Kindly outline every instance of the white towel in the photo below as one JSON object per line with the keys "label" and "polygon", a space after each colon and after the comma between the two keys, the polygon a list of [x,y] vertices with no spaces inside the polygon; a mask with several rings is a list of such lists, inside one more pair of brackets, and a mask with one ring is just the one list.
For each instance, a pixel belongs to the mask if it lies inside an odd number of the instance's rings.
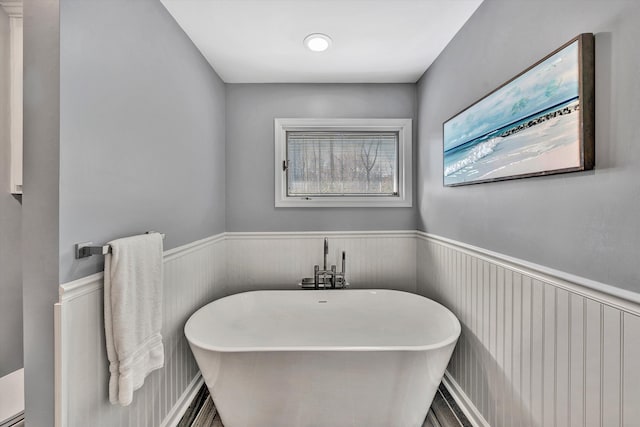
{"label": "white towel", "polygon": [[158,232],[110,241],[111,253],[105,256],[104,303],[106,346],[110,367],[109,398],[111,403],[126,406],[132,402],[133,392],[142,386],[147,375],[154,370],[164,366],[164,352],[161,333],[162,319],[162,266],[163,260],[162,237]]}

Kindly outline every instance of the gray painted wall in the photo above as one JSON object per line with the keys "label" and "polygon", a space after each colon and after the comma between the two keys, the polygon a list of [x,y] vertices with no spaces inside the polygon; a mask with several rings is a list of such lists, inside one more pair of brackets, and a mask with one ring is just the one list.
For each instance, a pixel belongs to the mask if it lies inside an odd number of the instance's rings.
{"label": "gray painted wall", "polygon": [[415,229],[416,208],[274,208],[274,118],[282,117],[395,118],[414,118],[416,102],[415,85],[411,84],[229,84],[227,88],[227,231],[387,230],[398,229]]}
{"label": "gray painted wall", "polygon": [[158,1],[152,0],[126,1],[26,0],[24,5],[25,79],[25,168],[23,209],[24,311],[26,420],[30,427],[51,426],[54,418],[54,383],[53,306],[58,298],[58,284],[102,270],[102,257],[76,262],[73,258],[73,243],[86,240],[99,242],[151,229],[167,233],[166,247],[170,248],[224,231],[225,86]]}
{"label": "gray painted wall", "polygon": [[0,291],[2,296],[0,300],[0,354],[0,377],[23,367],[22,312],[21,225],[21,207],[19,201],[9,193],[10,189],[9,177],[10,171],[9,98],[9,23],[8,17],[0,6]]}
{"label": "gray painted wall", "polygon": [[166,233],[165,249],[175,247],[225,231],[225,85],[158,0],[62,0],[60,13],[61,161],[60,188],[60,283],[103,270],[103,257],[74,260],[73,243],[87,241],[101,242],[150,230]]}
{"label": "gray painted wall", "polygon": [[44,427],[53,425],[54,403],[54,342],[53,305],[57,300],[59,257],[58,249],[59,145],[59,0],[24,0],[24,163],[22,221],[23,265],[24,359],[25,375],[26,425],[33,427]]}
{"label": "gray painted wall", "polygon": [[[539,2],[486,0],[421,79],[418,86],[419,138],[418,189],[420,229],[519,258],[634,291],[640,291],[640,271],[637,265],[640,253],[640,143],[640,131],[637,124],[640,116],[640,59],[637,48],[640,32],[640,3],[636,1],[565,1],[549,3],[543,8]],[[595,171],[451,188],[442,187],[442,122],[514,76],[581,32],[594,32],[596,40],[596,167]]]}

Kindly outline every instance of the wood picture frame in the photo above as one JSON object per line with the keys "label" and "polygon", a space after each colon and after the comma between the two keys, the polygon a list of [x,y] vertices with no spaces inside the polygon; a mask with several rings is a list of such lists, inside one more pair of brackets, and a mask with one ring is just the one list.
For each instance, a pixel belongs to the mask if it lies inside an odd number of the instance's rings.
{"label": "wood picture frame", "polygon": [[592,33],[583,33],[574,38],[513,78],[443,123],[443,186],[456,186],[562,173],[589,170],[595,167],[595,66],[594,37]]}

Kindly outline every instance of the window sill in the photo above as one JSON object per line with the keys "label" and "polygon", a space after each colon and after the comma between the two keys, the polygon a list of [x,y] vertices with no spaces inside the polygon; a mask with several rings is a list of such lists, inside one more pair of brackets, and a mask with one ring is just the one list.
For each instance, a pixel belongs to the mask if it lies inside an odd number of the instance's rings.
{"label": "window sill", "polygon": [[412,200],[408,200],[399,198],[390,199],[370,198],[365,199],[361,198],[335,197],[314,197],[305,198],[290,197],[274,201],[276,208],[306,207],[311,208],[321,208],[325,207],[330,208],[342,207],[347,208],[360,207],[364,208],[377,207],[393,208],[412,207]]}

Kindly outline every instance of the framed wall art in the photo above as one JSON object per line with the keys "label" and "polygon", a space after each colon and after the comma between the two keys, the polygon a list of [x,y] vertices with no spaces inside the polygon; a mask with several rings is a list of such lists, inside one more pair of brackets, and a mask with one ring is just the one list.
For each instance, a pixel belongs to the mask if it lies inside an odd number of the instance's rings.
{"label": "framed wall art", "polygon": [[586,32],[573,39],[523,72],[450,119],[443,123],[443,181],[445,186],[455,186],[593,169],[595,163],[594,138],[594,35]]}

